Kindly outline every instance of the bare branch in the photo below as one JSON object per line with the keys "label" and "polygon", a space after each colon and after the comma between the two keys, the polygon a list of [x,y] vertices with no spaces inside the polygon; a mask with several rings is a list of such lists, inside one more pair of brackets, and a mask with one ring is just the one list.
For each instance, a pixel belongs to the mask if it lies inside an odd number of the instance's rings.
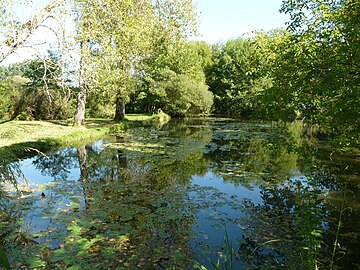
{"label": "bare branch", "polygon": [[51,3],[41,10],[29,20],[29,21],[22,25],[16,33],[15,36],[7,39],[0,45],[0,63],[9,55],[22,45],[29,36],[50,16],[54,9],[62,4],[65,0],[53,0]]}

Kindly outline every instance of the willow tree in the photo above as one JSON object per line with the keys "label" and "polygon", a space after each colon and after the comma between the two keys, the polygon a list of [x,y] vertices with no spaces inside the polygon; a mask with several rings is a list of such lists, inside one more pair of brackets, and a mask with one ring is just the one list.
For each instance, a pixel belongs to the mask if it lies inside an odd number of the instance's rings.
{"label": "willow tree", "polygon": [[197,28],[197,15],[192,1],[183,1],[179,0],[173,1],[164,0],[155,2],[156,22],[152,31],[152,50],[146,57],[143,62],[143,75],[142,80],[145,87],[135,102],[144,109],[152,112],[158,109],[163,109],[168,113],[173,115],[182,116],[195,113],[207,113],[211,107],[212,101],[212,96],[205,83],[205,78],[203,70],[203,63],[206,57],[202,55],[203,43],[187,42],[188,37],[196,34]]}
{"label": "willow tree", "polygon": [[184,116],[204,114],[209,113],[213,103],[213,96],[205,82],[205,78],[204,69],[211,60],[211,53],[210,46],[202,42],[178,42],[177,46],[172,51],[170,47],[162,53],[156,54],[148,60],[148,66],[147,68],[149,73],[145,79],[143,91],[139,93],[137,98],[134,103],[134,109],[150,112],[154,112],[160,109],[173,116]]}

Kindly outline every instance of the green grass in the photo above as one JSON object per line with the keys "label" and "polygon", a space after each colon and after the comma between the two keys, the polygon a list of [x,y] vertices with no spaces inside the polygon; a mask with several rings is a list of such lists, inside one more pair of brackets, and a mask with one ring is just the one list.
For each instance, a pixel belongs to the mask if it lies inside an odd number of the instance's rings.
{"label": "green grass", "polygon": [[[21,152],[42,151],[54,147],[73,145],[103,137],[107,134],[121,132],[125,131],[129,128],[154,124],[161,122],[161,115],[130,114],[126,116],[124,121],[117,123],[110,119],[102,119],[94,118],[86,119],[83,127],[76,127],[72,126],[72,119],[61,121],[14,121],[4,122],[0,124],[0,156],[6,156],[10,153],[17,154]],[[165,116],[165,121],[170,120]]]}
{"label": "green grass", "polygon": [[99,128],[92,128],[84,127],[80,128],[71,126],[64,123],[59,123],[39,121],[12,121],[0,125],[0,147],[10,146],[15,144],[31,142],[38,141],[54,141],[54,144],[63,144],[70,141],[75,140],[80,140],[85,138],[83,137],[91,137],[94,133],[98,133],[102,131],[105,136],[107,130],[105,127]]}

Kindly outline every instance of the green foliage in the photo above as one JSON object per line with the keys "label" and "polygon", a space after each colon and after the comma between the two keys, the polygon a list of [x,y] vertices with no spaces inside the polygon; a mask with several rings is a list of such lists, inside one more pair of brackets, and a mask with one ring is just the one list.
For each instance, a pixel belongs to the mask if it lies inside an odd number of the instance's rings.
{"label": "green foliage", "polygon": [[9,118],[13,113],[15,109],[16,105],[16,100],[19,100],[20,96],[23,91],[24,88],[27,81],[25,78],[18,76],[10,76],[12,77],[7,77],[7,78],[0,81],[0,97],[1,101],[0,106],[0,119],[2,119]]}
{"label": "green foliage", "polygon": [[163,104],[163,109],[171,115],[180,116],[196,115],[209,113],[212,105],[213,98],[212,93],[207,90],[207,86],[203,83],[196,82],[186,75],[178,75],[174,72],[170,70],[164,70],[159,72],[159,78],[151,85],[150,93],[156,96],[160,99],[160,104]]}
{"label": "green foliage", "polygon": [[107,119],[112,118],[114,117],[115,107],[114,94],[109,91],[92,91],[88,93],[86,102],[87,109],[86,114],[87,112],[87,118],[102,118]]}
{"label": "green foliage", "polygon": [[88,61],[89,67],[95,72],[91,82],[96,87],[101,87],[101,91],[109,91],[113,93],[126,82],[128,77],[132,77],[129,73],[131,68],[137,68],[137,64],[149,47],[149,27],[151,27],[153,18],[152,7],[149,1],[144,0],[140,1],[122,1],[120,4],[113,1],[107,1],[103,4],[89,0],[83,7],[84,20],[82,23],[82,30],[80,38],[90,41],[92,46]]}
{"label": "green foliage", "polygon": [[214,92],[214,101],[215,113],[228,116],[238,117],[242,115],[249,115],[254,111],[257,105],[257,96],[262,92],[270,87],[272,83],[271,78],[267,75],[268,55],[262,52],[260,48],[256,43],[256,39],[238,39],[229,41],[223,45],[217,45],[213,47],[213,63],[208,69],[206,73],[207,77],[206,81],[210,87],[210,91]]}
{"label": "green foliage", "polygon": [[207,83],[214,94],[214,102],[215,112],[225,115],[232,116],[248,115],[275,120],[288,120],[303,119],[307,123],[319,125],[321,131],[331,135],[335,144],[342,148],[359,146],[360,116],[359,66],[360,58],[359,47],[360,41],[358,33],[359,23],[360,5],[358,1],[289,0],[283,1],[282,12],[290,14],[289,31],[280,30],[257,34],[254,38],[233,40],[213,47],[213,65],[207,69]]}
{"label": "green foliage", "polygon": [[327,132],[337,137],[337,143],[339,147],[358,146],[360,125],[359,104],[360,97],[358,64],[360,60],[359,48],[360,38],[356,29],[360,27],[359,23],[360,5],[358,1],[319,1],[299,0],[295,1],[284,1],[282,11],[291,15],[291,21],[289,27],[292,33],[282,45],[282,51],[278,53],[274,74],[275,80],[274,90],[271,94],[271,99],[280,101],[277,109],[287,108],[293,117],[304,118],[311,123],[318,124]]}
{"label": "green foliage", "polygon": [[13,37],[16,32],[18,31],[21,26],[21,20],[22,20],[26,19],[22,17],[15,11],[23,8],[31,8],[31,3],[32,5],[33,1],[15,0],[17,1],[11,0],[1,0],[0,3],[0,33],[2,37],[2,41],[4,37],[5,38]]}
{"label": "green foliage", "polygon": [[[96,93],[91,95],[91,112],[93,116],[99,110],[107,114],[116,100],[116,108],[115,119],[119,110],[129,101],[129,96],[134,94],[137,89],[139,79],[144,77],[144,61],[157,50],[172,47],[189,35],[192,31],[194,16],[193,5],[192,1],[173,1],[165,0],[153,2],[148,0],[136,1],[123,1],[119,4],[113,1],[106,1],[100,4],[96,1],[88,0],[83,7],[83,21],[81,25],[81,33],[79,39],[88,40],[91,44],[90,52],[87,52],[87,69],[92,72],[88,82],[92,90],[96,89]],[[162,45],[159,46],[159,39]]]}
{"label": "green foliage", "polygon": [[287,31],[277,31],[272,33],[260,35],[258,38],[261,43],[268,44],[266,53],[269,57],[271,65],[270,64],[268,70],[273,82],[271,87],[261,93],[259,97],[259,106],[257,109],[257,115],[260,117],[275,120],[285,120],[292,121],[297,118],[297,113],[301,105],[293,98],[297,96],[292,91],[296,87],[291,87],[294,83],[293,78],[294,74],[298,71],[296,64],[289,51],[293,50],[295,44],[291,45],[291,34]]}
{"label": "green foliage", "polygon": [[135,110],[143,110],[151,112],[161,109],[172,115],[181,116],[204,114],[209,114],[213,102],[212,94],[207,89],[205,82],[204,68],[210,64],[211,60],[211,51],[209,45],[203,42],[179,42],[174,46],[169,46],[169,44],[161,44],[162,48],[153,52],[153,54],[145,61],[146,65],[145,67],[148,74],[144,81],[143,90],[135,99],[133,103]]}
{"label": "green foliage", "polygon": [[4,79],[0,82],[0,95],[4,101],[0,106],[0,118],[17,118],[22,120],[31,119],[42,119],[46,120],[53,119],[66,119],[71,113],[70,101],[71,103],[72,92],[70,88],[61,82],[61,68],[54,55],[50,54],[48,58],[44,60],[30,60],[16,64],[4,69],[3,76]]}
{"label": "green foliage", "polygon": [[147,76],[157,73],[158,70],[168,68],[177,73],[183,73],[189,70],[187,64],[191,62],[191,58],[187,58],[187,53],[193,54],[193,50],[190,50],[187,41],[186,43],[187,38],[197,31],[197,15],[194,9],[194,1],[170,0],[160,0],[155,5],[155,12],[158,18],[155,22],[155,24],[151,34],[151,53],[144,60],[144,70]]}

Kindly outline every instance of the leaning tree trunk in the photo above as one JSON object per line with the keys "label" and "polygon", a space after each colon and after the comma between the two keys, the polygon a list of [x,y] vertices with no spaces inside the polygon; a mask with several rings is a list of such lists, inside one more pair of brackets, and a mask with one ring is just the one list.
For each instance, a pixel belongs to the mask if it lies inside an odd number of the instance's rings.
{"label": "leaning tree trunk", "polygon": [[116,122],[118,122],[124,119],[125,117],[125,99],[124,95],[121,90],[120,87],[117,93],[116,100],[116,110],[114,120]]}
{"label": "leaning tree trunk", "polygon": [[77,99],[77,103],[76,112],[74,118],[74,126],[81,126],[83,123],[85,119],[86,97],[87,93],[87,83],[88,85],[87,76],[87,54],[90,46],[89,41],[84,41],[80,43],[81,49],[80,71],[79,78],[79,91]]}
{"label": "leaning tree trunk", "polygon": [[21,46],[26,40],[45,20],[50,17],[54,9],[62,4],[65,0],[53,0],[51,3],[41,10],[36,14],[27,22],[20,26],[20,28],[16,31],[15,35],[7,39],[1,43],[0,48],[0,63],[8,56]]}

